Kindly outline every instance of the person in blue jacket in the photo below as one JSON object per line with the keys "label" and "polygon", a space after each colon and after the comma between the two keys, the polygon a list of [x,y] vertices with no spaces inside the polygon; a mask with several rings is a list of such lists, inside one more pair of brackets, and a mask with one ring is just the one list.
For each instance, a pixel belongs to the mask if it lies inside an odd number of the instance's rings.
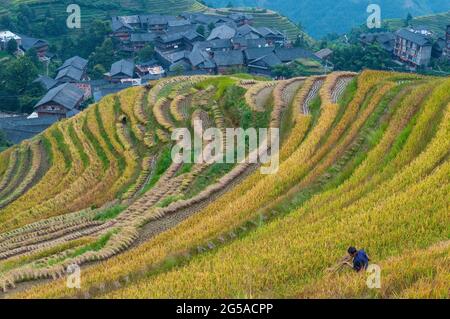
{"label": "person in blue jacket", "polygon": [[358,250],[354,247],[350,247],[349,246],[348,251],[349,256],[353,259],[353,263],[347,262],[346,264],[356,271],[358,272],[362,270],[366,270],[368,266],[370,260],[368,256],[364,250],[363,249],[359,250]]}

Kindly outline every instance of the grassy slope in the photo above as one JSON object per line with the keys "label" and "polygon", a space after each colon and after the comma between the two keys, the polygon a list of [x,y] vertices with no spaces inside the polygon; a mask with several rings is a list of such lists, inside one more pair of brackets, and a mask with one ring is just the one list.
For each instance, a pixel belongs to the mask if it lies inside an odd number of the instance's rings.
{"label": "grassy slope", "polygon": [[[392,80],[398,87],[380,101],[356,137],[359,144],[351,148],[355,153],[346,151],[333,167],[322,185],[311,184],[310,188],[321,186],[320,193],[313,197],[305,193],[309,187],[299,189],[295,206],[287,205],[286,215],[266,225],[263,221],[255,231],[234,241],[177,266],[176,261],[170,259],[154,272],[124,288],[111,293],[108,297],[218,297],[242,297],[343,296],[394,297],[399,293],[409,296],[440,296],[448,286],[448,275],[434,270],[449,262],[440,255],[448,251],[447,247],[435,249],[432,245],[450,238],[448,224],[449,141],[443,137],[448,136],[450,112],[449,80],[426,78],[433,82],[413,84],[400,99],[394,98],[403,88],[399,81],[404,78],[400,75]],[[374,261],[386,269],[390,291],[364,291],[364,275],[348,282],[348,271],[333,277],[326,276],[325,269],[337,261],[348,245],[356,243],[366,248]],[[208,219],[199,214],[135,250],[107,261],[107,266],[134,255],[129,264],[137,263],[146,245],[151,248],[145,251],[148,263],[158,259],[163,252],[154,247],[165,247],[172,257],[176,241],[183,236],[183,226],[202,218]],[[396,274],[390,264],[391,259],[397,264],[414,262],[413,267]],[[99,269],[95,274],[86,272],[85,284],[106,275]],[[121,263],[117,263],[116,267],[108,267],[108,276],[116,275],[118,270],[131,271]],[[358,106],[361,116],[373,97],[369,93]],[[444,288],[427,295],[427,287],[435,283]],[[37,296],[52,296],[52,290],[41,289]],[[344,180],[339,177],[350,165],[350,173]],[[427,256],[436,257],[440,265],[430,260]],[[192,288],[192,282],[197,282],[196,288]],[[173,268],[165,267],[170,264],[176,264]],[[216,216],[219,210],[213,210]],[[360,150],[364,156],[360,158]]]}
{"label": "grassy slope", "polygon": [[[434,32],[436,37],[441,37],[445,34],[446,26],[450,24],[450,11],[438,14],[417,17],[413,17],[412,26],[424,26],[430,29],[430,31]],[[404,26],[404,19],[393,19],[391,20],[387,20],[388,25],[390,29],[396,30]]]}
{"label": "grassy slope", "polygon": [[230,2],[236,7],[241,6],[256,7],[264,7],[281,13],[296,22],[301,21],[307,32],[313,36],[319,38],[329,33],[336,32],[340,34],[350,31],[352,27],[355,27],[364,23],[368,15],[366,12],[367,5],[374,3],[380,5],[383,19],[401,18],[405,18],[408,12],[415,16],[425,15],[450,10],[450,6],[448,1],[436,0],[416,0],[412,1],[400,0],[380,0],[376,1],[366,0],[328,0],[314,1],[310,0],[306,1],[290,0],[279,1],[259,0],[211,0],[207,2],[210,3],[215,7],[224,7]]}
{"label": "grassy slope", "polygon": [[[176,14],[187,11],[200,11],[206,8],[195,0],[154,0],[150,1],[128,0],[115,0],[106,2],[97,0],[87,1],[83,0],[81,1],[74,1],[74,3],[79,3],[81,8],[82,18],[82,23],[89,23],[95,19],[107,19],[109,16],[118,14],[151,13],[172,14]],[[0,3],[0,14],[10,12],[12,8],[17,8],[19,4],[24,3],[28,5],[34,9],[38,17],[43,17],[49,9],[54,15],[66,17],[66,12],[67,2],[62,0],[2,0]],[[108,7],[102,5],[109,2]]]}
{"label": "grassy slope", "polygon": [[[429,104],[424,105],[424,111],[419,113],[418,124],[422,119],[430,127],[436,126],[432,133],[439,127],[439,132],[420,156],[396,173],[393,178],[374,188],[363,197],[342,207],[320,208],[326,202],[327,193],[321,194],[285,218],[259,228],[252,234],[220,249],[194,259],[187,265],[147,279],[111,294],[107,297],[143,297],[143,290],[146,297],[244,297],[255,298],[300,296],[305,297],[323,296],[330,297],[342,296],[349,297],[394,297],[400,295],[411,296],[444,297],[448,291],[448,271],[442,273],[449,261],[444,251],[430,248],[430,253],[421,251],[437,242],[448,240],[448,217],[446,213],[449,164],[445,149],[441,141],[443,134],[448,134],[450,110],[447,105],[446,114],[442,121],[426,120]],[[362,243],[371,251],[372,260],[381,265],[386,272],[382,290],[365,290],[366,275],[356,276],[344,272],[335,276],[329,275],[323,269],[339,258],[337,250],[345,251],[345,244]],[[418,146],[414,141],[423,129],[419,123],[403,148],[404,153],[399,155],[392,164],[415,153],[410,151]],[[394,263],[400,269],[403,262],[409,267],[396,272],[390,263]],[[428,164],[431,169],[428,173],[417,173]],[[437,158],[433,159],[437,149],[441,151],[442,161]],[[436,257],[436,263],[426,258],[427,254]],[[441,289],[435,290],[426,288],[434,286]],[[194,290],[191,282],[198,282]],[[410,256],[411,250],[417,257]],[[390,131],[394,130],[396,125],[392,125]],[[385,173],[390,170],[386,164]],[[341,191],[345,186],[336,190]]]}
{"label": "grassy slope", "polygon": [[[213,12],[222,13],[226,13],[230,11],[237,12],[246,12],[250,13],[254,16],[255,20],[254,25],[257,27],[264,26],[273,27],[281,31],[286,33],[287,37],[292,40],[296,38],[301,32],[293,21],[277,12],[269,10],[266,10],[266,12],[262,12],[261,10],[256,10],[249,8],[234,8],[232,9],[219,9],[213,10]],[[309,41],[312,41],[312,38],[306,35]]]}

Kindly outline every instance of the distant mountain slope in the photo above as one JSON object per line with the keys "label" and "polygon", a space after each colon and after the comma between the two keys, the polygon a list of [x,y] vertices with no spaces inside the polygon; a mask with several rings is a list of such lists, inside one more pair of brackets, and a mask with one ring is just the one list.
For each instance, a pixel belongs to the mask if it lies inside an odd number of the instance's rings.
{"label": "distant mountain slope", "polygon": [[[252,14],[254,17],[254,25],[257,27],[261,27],[266,26],[275,28],[284,33],[285,33],[288,38],[292,40],[296,38],[301,32],[297,25],[287,17],[281,15],[277,12],[269,10],[260,10],[240,8],[221,8],[219,9],[210,10],[214,13],[221,14],[226,14],[232,12],[244,12]],[[313,40],[310,36],[306,34],[306,38],[311,42],[313,42]]]}
{"label": "distant mountain slope", "polygon": [[[424,26],[429,30],[433,32],[435,37],[441,37],[445,35],[446,26],[450,24],[450,11],[438,14],[416,17],[411,21],[411,25],[415,27]],[[404,19],[393,19],[388,21],[388,26],[394,30],[399,28],[404,25]]]}
{"label": "distant mountain slope", "polygon": [[195,0],[153,0],[149,1],[133,0],[112,0],[108,1],[100,0],[75,0],[71,1],[63,0],[0,0],[0,15],[7,13],[16,8],[22,3],[27,5],[34,9],[35,13],[40,16],[44,17],[48,9],[54,16],[67,16],[66,7],[71,3],[76,3],[80,5],[81,9],[81,13],[82,23],[89,23],[96,18],[104,19],[116,14],[129,14],[147,12],[147,13],[178,14],[187,11],[203,11],[206,7]]}
{"label": "distant mountain slope", "polygon": [[[328,33],[333,32],[343,33],[351,29],[351,27],[361,25],[365,21],[367,16],[366,9],[369,3],[375,3],[371,0],[323,0],[319,1],[313,0],[289,0],[279,1],[257,0],[208,0],[207,3],[217,7],[221,7],[225,6],[230,2],[236,6],[240,6],[263,7],[275,10],[287,16],[295,22],[301,21],[307,32],[314,37],[320,37]],[[375,2],[380,4],[383,18],[404,18],[409,11],[413,16],[426,15],[450,10],[450,2],[441,0],[380,0]]]}

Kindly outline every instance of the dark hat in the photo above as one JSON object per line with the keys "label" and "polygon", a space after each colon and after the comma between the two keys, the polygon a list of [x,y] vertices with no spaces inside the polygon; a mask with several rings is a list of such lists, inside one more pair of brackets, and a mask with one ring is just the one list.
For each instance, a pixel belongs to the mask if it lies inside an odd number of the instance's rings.
{"label": "dark hat", "polygon": [[351,255],[355,254],[357,251],[358,250],[354,247],[352,246],[348,248],[348,253]]}

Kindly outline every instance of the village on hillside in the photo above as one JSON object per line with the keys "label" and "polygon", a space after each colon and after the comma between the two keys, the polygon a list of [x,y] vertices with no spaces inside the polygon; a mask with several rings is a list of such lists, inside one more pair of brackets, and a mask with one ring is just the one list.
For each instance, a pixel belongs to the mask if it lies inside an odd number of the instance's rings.
{"label": "village on hillside", "polygon": [[[298,47],[280,30],[274,28],[254,26],[253,15],[245,13],[232,13],[228,15],[222,15],[199,13],[185,13],[178,16],[152,15],[115,16],[111,18],[111,37],[118,45],[118,50],[133,57],[141,51],[151,48],[152,57],[146,61],[137,61],[131,58],[121,59],[113,63],[101,79],[90,79],[87,70],[89,61],[76,55],[62,62],[54,79],[42,73],[34,82],[40,84],[46,93],[34,106],[34,112],[30,114],[19,114],[0,113],[0,128],[11,143],[18,143],[39,133],[58,120],[71,117],[81,111],[87,104],[99,101],[102,97],[135,85],[145,85],[166,76],[183,75],[247,73],[275,78],[274,69],[279,66],[299,63],[307,69],[310,75],[327,73],[333,70],[333,65],[329,62],[334,52],[329,48],[324,48],[316,52],[304,47]],[[403,28],[395,32],[364,33],[359,37],[362,46],[376,43],[392,55],[392,59],[400,66],[412,69],[428,66],[432,56],[450,57],[450,25],[446,34],[433,41],[429,32],[425,29]],[[23,54],[31,49],[35,50],[40,61],[47,64],[55,57],[49,50],[49,43],[44,39],[37,39],[7,31],[0,31],[0,49],[5,51],[12,40],[17,43],[17,55]]]}

